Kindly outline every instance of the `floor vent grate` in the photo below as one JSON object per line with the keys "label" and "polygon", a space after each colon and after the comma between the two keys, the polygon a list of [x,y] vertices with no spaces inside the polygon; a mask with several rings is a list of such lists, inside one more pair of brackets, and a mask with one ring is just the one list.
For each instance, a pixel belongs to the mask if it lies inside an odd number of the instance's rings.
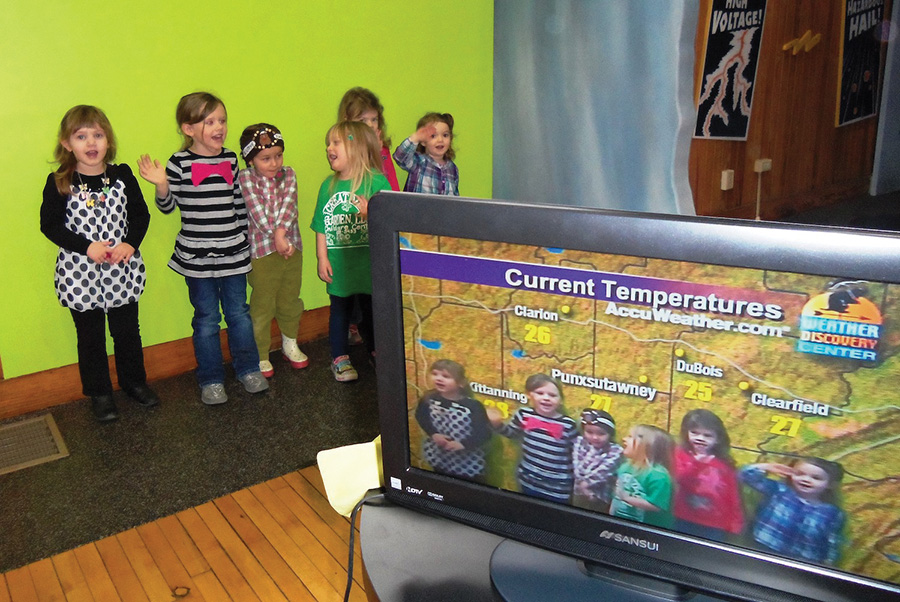
{"label": "floor vent grate", "polygon": [[51,414],[45,414],[37,417],[18,421],[0,426],[0,475],[16,471],[28,467],[66,457],[70,454]]}

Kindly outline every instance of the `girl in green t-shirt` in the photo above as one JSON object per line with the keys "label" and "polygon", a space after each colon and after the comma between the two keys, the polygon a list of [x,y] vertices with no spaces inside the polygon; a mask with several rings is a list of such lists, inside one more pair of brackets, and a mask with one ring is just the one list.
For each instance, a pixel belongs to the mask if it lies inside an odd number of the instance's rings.
{"label": "girl in green t-shirt", "polygon": [[326,155],[334,174],[325,179],[320,189],[311,227],[316,233],[317,276],[325,282],[330,301],[329,336],[333,361],[331,367],[335,379],[341,382],[356,380],[359,376],[349,360],[347,334],[352,310],[355,302],[362,309],[362,318],[359,328],[366,346],[374,362],[374,348],[371,299],[371,278],[367,219],[368,199],[379,190],[390,190],[390,185],[380,170],[380,144],[374,131],[364,123],[344,121],[331,127],[326,136]]}
{"label": "girl in green t-shirt", "polygon": [[674,447],[674,443],[670,435],[657,427],[649,425],[636,425],[623,441],[625,461],[618,469],[616,487],[609,514],[661,527],[671,527],[674,521],[671,509],[673,488],[670,472]]}

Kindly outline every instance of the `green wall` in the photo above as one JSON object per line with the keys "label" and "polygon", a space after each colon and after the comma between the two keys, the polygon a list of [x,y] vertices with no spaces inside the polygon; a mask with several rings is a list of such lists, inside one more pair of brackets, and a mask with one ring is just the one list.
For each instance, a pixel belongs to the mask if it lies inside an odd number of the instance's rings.
{"label": "green wall", "polygon": [[[5,143],[0,146],[0,163],[3,167],[0,312],[0,359],[6,379],[76,362],[74,327],[67,310],[58,305],[52,284],[56,248],[39,233],[39,207],[61,117],[74,104],[95,104],[107,112],[119,141],[118,163],[127,162],[136,173],[136,158],[144,152],[164,162],[180,143],[174,118],[175,103],[186,93],[207,89],[225,100],[229,119],[228,147],[236,151],[241,130],[250,123],[267,120],[281,128],[286,140],[285,162],[298,172],[301,231],[304,236],[304,282],[302,296],[308,309],[327,305],[327,295],[316,275],[314,240],[308,227],[320,183],[331,173],[324,155],[324,134],[335,120],[338,101],[346,89],[360,84],[380,95],[394,146],[413,131],[417,119],[427,111],[452,112],[456,121],[456,148],[463,195],[489,198],[491,193],[493,1],[479,0],[412,4],[395,0],[194,1],[164,0],[153,2],[15,1],[6,5],[0,20],[0,87],[3,91],[0,107]],[[190,336],[191,311],[183,279],[166,267],[179,226],[179,214],[163,215],[152,204],[153,188],[140,180],[153,217],[142,249],[148,269],[148,286],[141,300],[141,325],[145,347]]]}

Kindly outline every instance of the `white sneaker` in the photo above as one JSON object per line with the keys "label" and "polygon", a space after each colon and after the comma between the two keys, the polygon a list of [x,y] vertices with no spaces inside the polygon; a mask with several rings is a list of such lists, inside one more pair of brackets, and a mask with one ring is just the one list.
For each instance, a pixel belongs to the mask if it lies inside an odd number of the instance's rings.
{"label": "white sneaker", "polygon": [[295,339],[286,337],[282,334],[282,352],[284,357],[291,365],[295,369],[299,369],[308,366],[309,361],[307,356],[300,350]]}
{"label": "white sneaker", "polygon": [[201,388],[201,401],[207,405],[217,405],[227,402],[227,395],[223,384],[219,383],[212,384],[206,385]]}
{"label": "white sneaker", "polygon": [[350,324],[348,331],[348,343],[353,346],[360,345],[364,342],[359,332],[357,324]]}
{"label": "white sneaker", "polygon": [[347,355],[344,355],[334,359],[332,364],[331,369],[336,380],[340,382],[345,382],[357,380],[358,374]]}
{"label": "white sneaker", "polygon": [[259,372],[251,373],[238,378],[238,379],[243,385],[246,391],[251,394],[260,393],[268,389],[269,385],[265,377]]}
{"label": "white sneaker", "polygon": [[267,360],[261,360],[259,363],[259,368],[264,377],[271,378],[274,374],[274,369],[272,364]]}

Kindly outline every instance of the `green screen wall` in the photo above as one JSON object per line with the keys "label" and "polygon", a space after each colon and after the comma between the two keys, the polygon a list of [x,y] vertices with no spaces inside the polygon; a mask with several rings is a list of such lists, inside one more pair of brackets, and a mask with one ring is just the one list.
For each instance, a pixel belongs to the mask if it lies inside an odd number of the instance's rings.
{"label": "green screen wall", "polygon": [[[304,238],[304,281],[302,295],[308,309],[327,305],[327,295],[316,275],[314,239],[308,227],[319,185],[331,173],[324,155],[324,135],[336,118],[337,104],[346,88],[365,85],[380,95],[394,147],[412,132],[419,117],[428,111],[450,112],[455,116],[457,160],[461,175],[460,188],[464,196],[491,196],[493,1],[462,0],[446,3],[411,3],[392,0],[201,1],[163,0],[154,3],[69,1],[9,2],[0,18],[0,53],[2,57],[0,112],[5,141],[0,147],[3,185],[0,248],[0,359],[6,379],[76,362],[74,327],[67,310],[59,306],[52,287],[56,248],[39,233],[39,208],[60,121],[65,111],[75,104],[96,104],[108,114],[119,142],[118,163],[128,163],[136,173],[136,158],[145,152],[164,163],[180,144],[174,117],[176,102],[187,93],[206,89],[225,100],[230,129],[226,146],[236,151],[241,130],[250,123],[268,121],[281,128],[286,140],[285,162],[298,173],[300,223]],[[148,270],[148,285],[139,305],[144,346],[190,337],[191,311],[183,279],[166,267],[180,223],[178,213],[163,215],[153,205],[153,187],[141,181],[153,217],[142,250]]]}

